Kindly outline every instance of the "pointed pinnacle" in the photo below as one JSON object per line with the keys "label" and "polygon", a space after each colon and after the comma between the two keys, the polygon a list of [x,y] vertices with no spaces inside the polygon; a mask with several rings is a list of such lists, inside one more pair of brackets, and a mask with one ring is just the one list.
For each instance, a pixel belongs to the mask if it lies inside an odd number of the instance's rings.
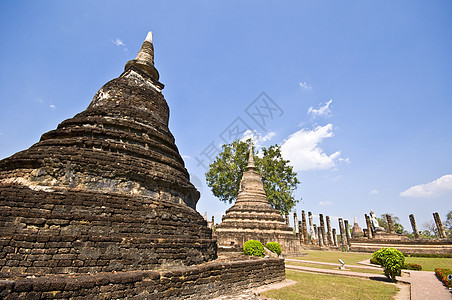
{"label": "pointed pinnacle", "polygon": [[128,62],[125,67],[125,70],[132,66],[138,67],[139,69],[143,71],[147,74],[152,78],[158,81],[159,77],[158,72],[154,66],[154,51],[153,44],[152,39],[153,41],[153,36],[152,32],[148,32],[145,40],[135,59]]}

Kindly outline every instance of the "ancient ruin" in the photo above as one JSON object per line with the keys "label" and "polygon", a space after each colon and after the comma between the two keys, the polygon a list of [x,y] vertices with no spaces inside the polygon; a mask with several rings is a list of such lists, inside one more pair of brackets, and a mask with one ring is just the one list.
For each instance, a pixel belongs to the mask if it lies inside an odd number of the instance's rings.
{"label": "ancient ruin", "polygon": [[254,156],[252,146],[250,143],[250,152],[247,166],[240,183],[240,187],[235,204],[227,210],[220,223],[216,228],[215,234],[217,237],[219,245],[228,246],[232,246],[236,245],[242,247],[247,240],[260,240],[264,245],[268,242],[276,242],[280,243],[284,254],[300,252],[301,240],[288,225],[289,220],[288,215],[285,219],[278,211],[271,207],[267,199],[261,178],[254,163]]}
{"label": "ancient ruin", "polygon": [[356,217],[354,217],[354,224],[352,230],[352,238],[358,238],[362,236],[363,236],[363,231],[357,222]]}
{"label": "ancient ruin", "polygon": [[[371,221],[371,218],[366,214],[364,215],[368,229],[364,229],[364,235],[359,234],[360,229],[355,218],[355,224],[353,227],[352,237],[350,241],[350,251],[363,252],[372,252],[376,251],[382,247],[392,247],[396,248],[405,254],[448,254],[452,253],[452,239],[447,239],[445,232],[441,232],[442,224],[438,213],[432,213],[438,230],[438,239],[422,239],[417,228],[413,213],[408,216],[413,230],[414,239],[410,239],[404,234],[397,234],[395,231],[393,222],[391,216],[388,214],[385,215],[388,225],[388,230],[386,231],[376,223]],[[371,212],[374,216],[376,215]]]}
{"label": "ancient ruin", "polygon": [[128,62],[123,73],[103,86],[96,94],[86,110],[59,124],[58,128],[42,135],[40,141],[26,150],[0,161],[0,280],[0,298],[41,297],[67,298],[74,297],[131,298],[136,297],[158,299],[203,298],[284,279],[284,263],[279,259],[232,261],[212,261],[217,258],[216,241],[202,216],[195,209],[200,194],[190,182],[188,173],[168,128],[169,108],[162,94],[163,84],[159,82],[159,74],[154,65],[154,52],[151,33],[149,33],[136,58]]}

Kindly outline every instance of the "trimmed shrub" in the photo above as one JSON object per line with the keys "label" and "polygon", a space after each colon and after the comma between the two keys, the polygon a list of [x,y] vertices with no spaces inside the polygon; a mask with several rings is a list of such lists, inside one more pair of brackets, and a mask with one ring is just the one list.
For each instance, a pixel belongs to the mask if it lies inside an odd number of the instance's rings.
{"label": "trimmed shrub", "polygon": [[448,288],[452,288],[452,270],[450,269],[436,268],[435,270],[435,274],[438,279],[443,282],[444,285]]}
{"label": "trimmed shrub", "polygon": [[421,265],[420,264],[406,263],[402,266],[402,269],[412,270],[416,270],[421,271],[422,269]]}
{"label": "trimmed shrub", "polygon": [[382,260],[384,256],[384,252],[386,248],[382,248],[372,254],[372,257],[370,261],[373,264],[382,265]]}
{"label": "trimmed shrub", "polygon": [[269,242],[266,244],[266,248],[272,252],[278,254],[276,255],[280,255],[282,251],[280,244],[276,242]]}
{"label": "trimmed shrub", "polygon": [[263,244],[259,241],[254,240],[250,240],[246,242],[245,243],[243,249],[244,254],[246,255],[250,255],[255,256],[264,257],[264,253],[265,253]]}
{"label": "trimmed shrub", "polygon": [[396,276],[400,276],[402,267],[404,264],[404,257],[401,252],[394,248],[388,248],[384,247],[379,250],[373,253],[372,257],[375,263],[379,264],[383,267],[385,276],[391,280],[391,281],[396,282]]}
{"label": "trimmed shrub", "polygon": [[380,265],[380,261],[373,257],[370,259],[370,263],[373,264]]}

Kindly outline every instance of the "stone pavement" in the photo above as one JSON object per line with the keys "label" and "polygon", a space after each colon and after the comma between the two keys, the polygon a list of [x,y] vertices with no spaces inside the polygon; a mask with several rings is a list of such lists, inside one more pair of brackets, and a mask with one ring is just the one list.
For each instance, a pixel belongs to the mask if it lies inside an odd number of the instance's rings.
{"label": "stone pavement", "polygon": [[447,289],[435,276],[434,272],[424,271],[409,271],[410,275],[408,279],[411,285],[411,300],[437,299],[452,299],[452,291]]}
{"label": "stone pavement", "polygon": [[[323,269],[311,267],[300,266],[290,265],[286,264],[286,269],[291,269],[301,271],[316,273],[335,275],[352,277],[356,277],[372,279],[384,281],[386,281],[386,277],[383,275],[367,273],[349,271],[345,270],[341,270],[337,269],[338,270],[330,269]],[[405,280],[401,279],[402,283]],[[346,266],[350,268],[350,265]]]}
{"label": "stone pavement", "polygon": [[[335,266],[339,267],[341,265],[336,263],[332,263],[313,261],[296,259],[292,259],[286,258],[285,261],[290,262],[295,262],[306,263],[324,265]],[[381,269],[380,267],[373,265],[369,264],[357,265],[353,265],[347,264],[343,265],[347,268],[351,268],[370,269],[374,270],[377,269]]]}

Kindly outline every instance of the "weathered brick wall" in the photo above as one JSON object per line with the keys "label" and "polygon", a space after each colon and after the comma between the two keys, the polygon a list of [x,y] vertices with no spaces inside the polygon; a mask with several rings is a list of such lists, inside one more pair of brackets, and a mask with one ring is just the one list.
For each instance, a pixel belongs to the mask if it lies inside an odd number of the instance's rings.
{"label": "weathered brick wall", "polygon": [[53,275],[35,278],[22,278],[14,280],[0,280],[0,298],[9,299],[25,298],[30,299],[59,299],[63,298],[84,299],[88,298],[101,299],[115,299],[119,298],[138,299],[209,299],[221,295],[226,295],[241,290],[284,280],[285,276],[284,263],[283,259],[267,258],[223,263],[211,262],[200,265],[185,267],[164,271],[135,271],[112,273],[104,273],[80,275]]}
{"label": "weathered brick wall", "polygon": [[206,221],[194,210],[185,205],[149,197],[94,193],[68,190],[57,192],[35,191],[23,186],[13,185],[0,185],[0,271],[11,276],[15,274],[58,274],[136,270],[148,270],[167,265],[188,265],[202,263],[216,258],[216,244],[211,235],[211,231],[206,225]]}

